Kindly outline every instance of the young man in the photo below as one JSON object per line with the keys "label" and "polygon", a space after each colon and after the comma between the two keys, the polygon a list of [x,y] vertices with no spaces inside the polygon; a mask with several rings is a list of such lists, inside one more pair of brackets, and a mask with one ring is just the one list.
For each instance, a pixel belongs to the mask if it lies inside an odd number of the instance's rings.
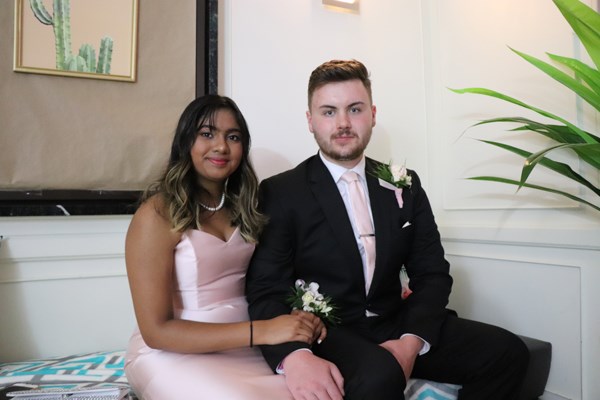
{"label": "young man", "polygon": [[[430,205],[417,174],[409,169],[410,180],[400,192],[381,185],[373,175],[381,164],[364,156],[376,120],[376,108],[373,104],[368,71],[361,62],[332,60],[321,65],[311,73],[308,90],[308,126],[321,150],[291,170],[265,180],[261,185],[261,207],[270,218],[251,263],[247,277],[247,294],[251,319],[264,319],[291,312],[286,302],[296,279],[319,283],[321,292],[334,300],[341,323],[328,327],[327,339],[310,347],[298,342],[262,347],[263,355],[274,370],[285,375],[287,384],[295,399],[337,400],[342,399],[402,400],[407,378],[413,377],[463,385],[459,399],[515,399],[529,360],[527,348],[518,337],[500,328],[459,318],[446,309],[452,281]],[[410,280],[409,291],[402,292],[400,272],[404,265]]]}

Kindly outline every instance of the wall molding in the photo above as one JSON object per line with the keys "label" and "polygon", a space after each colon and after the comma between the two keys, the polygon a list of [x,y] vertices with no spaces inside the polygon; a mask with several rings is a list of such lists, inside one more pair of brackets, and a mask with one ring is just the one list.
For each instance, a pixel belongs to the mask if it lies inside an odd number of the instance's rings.
{"label": "wall molding", "polygon": [[61,281],[105,278],[121,277],[126,278],[126,273],[95,273],[93,274],[86,275],[80,274],[59,274],[51,276],[44,276],[40,275],[29,278],[13,278],[15,279],[8,278],[4,279],[0,273],[0,284],[19,284],[33,282]]}
{"label": "wall molding", "polygon": [[582,227],[558,229],[552,228],[508,227],[445,225],[438,226],[444,242],[459,242],[504,245],[527,247],[544,247],[579,250],[591,250],[596,251],[600,250],[600,227]]}
{"label": "wall molding", "polygon": [[63,280],[88,279],[114,277],[127,277],[123,254],[100,255],[90,254],[85,256],[20,259],[14,263],[0,263],[0,284],[9,284],[31,282]]}
{"label": "wall molding", "polygon": [[0,250],[0,284],[10,284],[30,282],[117,277],[126,277],[124,244],[125,238],[125,231],[89,232],[82,232],[78,233],[57,229],[60,233],[43,230],[39,229],[31,229],[29,234],[22,232],[9,232],[3,241]]}
{"label": "wall molding", "polygon": [[581,270],[583,265],[573,262],[568,262],[568,258],[559,262],[556,257],[549,257],[537,254],[532,256],[524,256],[520,254],[516,256],[512,253],[504,251],[491,252],[487,249],[483,252],[477,251],[471,248],[467,250],[450,247],[450,249],[445,249],[446,256],[493,261],[499,261],[519,263],[524,263],[548,267],[573,268]]}

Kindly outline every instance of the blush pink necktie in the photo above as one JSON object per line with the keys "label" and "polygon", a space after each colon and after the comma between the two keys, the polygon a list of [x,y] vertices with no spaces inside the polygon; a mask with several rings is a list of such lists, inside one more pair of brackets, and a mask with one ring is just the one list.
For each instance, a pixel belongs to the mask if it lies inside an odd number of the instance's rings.
{"label": "blush pink necktie", "polygon": [[374,230],[369,211],[364,191],[357,174],[352,171],[347,171],[341,177],[347,184],[349,195],[354,213],[354,217],[361,241],[365,250],[366,256],[365,280],[366,286],[366,292],[368,292],[372,279],[375,266],[375,237]]}

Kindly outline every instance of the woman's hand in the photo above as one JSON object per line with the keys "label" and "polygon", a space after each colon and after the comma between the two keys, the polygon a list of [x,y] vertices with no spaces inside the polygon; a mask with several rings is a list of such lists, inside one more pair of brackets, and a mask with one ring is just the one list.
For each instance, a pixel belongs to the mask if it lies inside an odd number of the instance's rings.
{"label": "woman's hand", "polygon": [[299,315],[303,318],[307,319],[314,326],[315,326],[313,334],[312,342],[316,341],[320,343],[326,338],[327,334],[327,329],[325,325],[320,318],[313,314],[309,312],[298,310],[294,310],[290,313],[293,315]]}
{"label": "woman's hand", "polygon": [[254,342],[257,344],[268,344],[270,345],[296,341],[312,344],[317,339],[324,338],[326,334],[325,327],[319,318],[310,313],[300,311],[296,311],[288,315],[282,315],[269,320],[259,320],[253,322],[254,328]]}

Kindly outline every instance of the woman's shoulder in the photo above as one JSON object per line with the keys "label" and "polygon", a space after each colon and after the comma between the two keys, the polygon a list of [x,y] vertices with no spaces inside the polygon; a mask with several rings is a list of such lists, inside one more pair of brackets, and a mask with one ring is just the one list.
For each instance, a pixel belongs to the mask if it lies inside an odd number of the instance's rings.
{"label": "woman's shoulder", "polygon": [[164,198],[159,194],[154,194],[143,201],[134,214],[134,218],[138,218],[146,220],[156,220],[156,222],[162,222],[169,223],[168,212],[167,207]]}
{"label": "woman's shoulder", "polygon": [[131,221],[130,230],[141,231],[146,233],[164,235],[168,236],[170,240],[175,242],[179,241],[181,237],[181,233],[173,231],[171,222],[169,216],[168,209],[163,198],[160,194],[155,194],[144,201],[138,208]]}

